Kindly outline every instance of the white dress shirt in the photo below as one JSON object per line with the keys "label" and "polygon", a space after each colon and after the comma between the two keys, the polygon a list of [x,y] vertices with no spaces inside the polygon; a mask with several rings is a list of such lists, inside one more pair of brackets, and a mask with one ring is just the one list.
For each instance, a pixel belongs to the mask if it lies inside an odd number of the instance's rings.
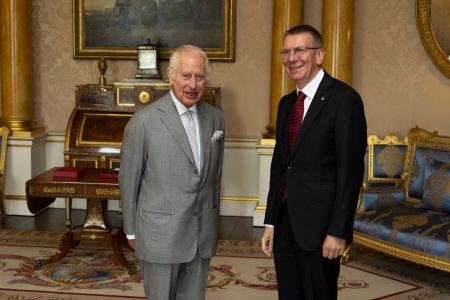
{"label": "white dress shirt", "polygon": [[[306,95],[306,97],[304,101],[304,112],[302,122],[307,112],[317,91],[318,87],[324,76],[324,72],[323,69],[320,69],[319,73],[314,77],[312,81],[307,84],[301,91]],[[264,224],[265,226],[270,227],[274,227],[274,225],[268,224]],[[297,85],[297,96],[300,90]]]}
{"label": "white dress shirt", "polygon": [[[188,125],[188,118],[186,114],[185,114],[188,109],[187,108],[187,107],[182,104],[174,95],[172,91],[173,90],[170,90],[170,94],[179,114],[185,130]],[[192,117],[194,121],[196,129],[196,134],[198,149],[198,157],[200,163],[201,161],[201,152],[200,135],[198,121],[198,116],[196,107],[196,103],[188,110],[191,110]],[[135,239],[135,235],[127,235],[127,239],[131,240]],[[198,171],[200,175],[201,170]],[[200,169],[201,169],[201,165],[200,164]]]}

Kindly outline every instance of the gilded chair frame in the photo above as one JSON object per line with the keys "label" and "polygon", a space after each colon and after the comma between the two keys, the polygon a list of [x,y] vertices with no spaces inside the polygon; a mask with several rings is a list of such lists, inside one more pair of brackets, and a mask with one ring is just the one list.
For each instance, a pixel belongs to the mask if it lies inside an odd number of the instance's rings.
{"label": "gilded chair frame", "polygon": [[[404,179],[400,178],[388,177],[386,178],[374,177],[374,145],[385,145],[404,146],[408,146],[408,137],[399,140],[397,136],[396,136],[394,132],[388,132],[384,138],[382,139],[375,135],[370,135],[367,140],[368,146],[368,182],[390,182],[399,183]],[[406,168],[406,163],[405,166]]]}
{"label": "gilded chair frame", "polygon": [[[417,147],[426,147],[441,150],[445,150],[450,151],[450,136],[446,136],[438,135],[437,131],[431,132],[427,131],[416,126],[408,132],[408,147],[404,171],[399,184],[404,189],[405,195],[405,200],[404,205],[420,206],[421,199],[413,198],[408,195],[409,179],[411,167]],[[428,254],[423,252],[410,249],[387,242],[379,240],[358,232],[353,232],[353,238],[354,242],[378,251],[403,259],[437,269],[450,272],[450,260]],[[368,188],[365,182],[360,191],[364,191]],[[361,192],[358,201],[358,210],[361,203]]]}
{"label": "gilded chair frame", "polygon": [[405,191],[405,199],[406,203],[410,205],[419,206],[422,200],[417,198],[409,196],[409,191],[410,173],[411,171],[415,153],[417,148],[423,147],[430,148],[438,150],[450,151],[450,136],[438,135],[438,131],[431,132],[427,131],[416,126],[416,127],[411,129],[408,134],[409,146],[407,151],[407,155],[404,172],[402,176],[402,182],[404,183]]}
{"label": "gilded chair frame", "polygon": [[6,127],[0,127],[0,136],[2,137],[0,161],[0,174],[2,174],[1,178],[0,179],[0,205],[1,215],[3,218],[6,214],[5,201],[4,196],[5,174],[5,161],[7,145],[7,139],[9,135],[9,129]]}

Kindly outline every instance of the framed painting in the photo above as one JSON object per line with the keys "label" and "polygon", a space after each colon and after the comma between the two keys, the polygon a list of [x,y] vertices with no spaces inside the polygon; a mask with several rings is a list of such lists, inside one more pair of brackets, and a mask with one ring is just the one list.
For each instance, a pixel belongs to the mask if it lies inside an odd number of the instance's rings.
{"label": "framed painting", "polygon": [[73,25],[74,59],[98,59],[102,57],[109,59],[137,59],[137,46],[147,42],[147,38],[151,38],[151,43],[158,45],[161,59],[169,59],[175,48],[184,44],[190,44],[200,47],[207,55],[210,60],[221,61],[234,61],[235,57],[234,45],[235,39],[235,0],[73,0]]}

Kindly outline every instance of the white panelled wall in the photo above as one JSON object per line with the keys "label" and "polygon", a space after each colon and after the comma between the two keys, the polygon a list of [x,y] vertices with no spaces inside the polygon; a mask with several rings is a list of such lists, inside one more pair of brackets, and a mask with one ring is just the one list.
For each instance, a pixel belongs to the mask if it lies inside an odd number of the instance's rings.
{"label": "white panelled wall", "polygon": [[[270,165],[274,146],[271,141],[255,139],[237,138],[226,138],[221,191],[221,205],[220,214],[227,216],[241,216],[254,217],[254,226],[263,226],[264,216],[268,190],[270,173]],[[8,215],[32,215],[29,211],[26,203],[25,186],[26,181],[52,168],[64,165],[64,155],[63,157],[65,133],[45,133],[34,137],[9,137],[8,142],[5,170],[5,199],[6,211]],[[73,199],[73,209],[86,209],[86,199]],[[65,208],[65,202],[63,198],[59,198],[49,207],[58,208]],[[117,200],[109,200],[108,210],[118,210],[119,204]]]}

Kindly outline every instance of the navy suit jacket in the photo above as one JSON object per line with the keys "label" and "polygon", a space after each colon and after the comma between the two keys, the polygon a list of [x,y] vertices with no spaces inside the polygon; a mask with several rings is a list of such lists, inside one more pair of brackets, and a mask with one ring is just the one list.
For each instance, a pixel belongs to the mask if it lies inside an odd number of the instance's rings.
{"label": "navy suit jacket", "polygon": [[288,129],[290,117],[297,97],[295,91],[283,97],[279,103],[276,127],[276,143],[272,159],[270,185],[264,224],[276,225],[283,189],[286,183],[288,212],[292,229],[296,240],[303,249],[310,251],[321,251],[327,234],[352,242],[353,222],[358,199],[359,190],[363,181],[364,169],[364,158],[366,150],[367,130],[362,99],[354,89],[342,82],[333,78],[325,72],[324,76],[308,110],[298,133],[293,151],[289,155],[288,142]]}

